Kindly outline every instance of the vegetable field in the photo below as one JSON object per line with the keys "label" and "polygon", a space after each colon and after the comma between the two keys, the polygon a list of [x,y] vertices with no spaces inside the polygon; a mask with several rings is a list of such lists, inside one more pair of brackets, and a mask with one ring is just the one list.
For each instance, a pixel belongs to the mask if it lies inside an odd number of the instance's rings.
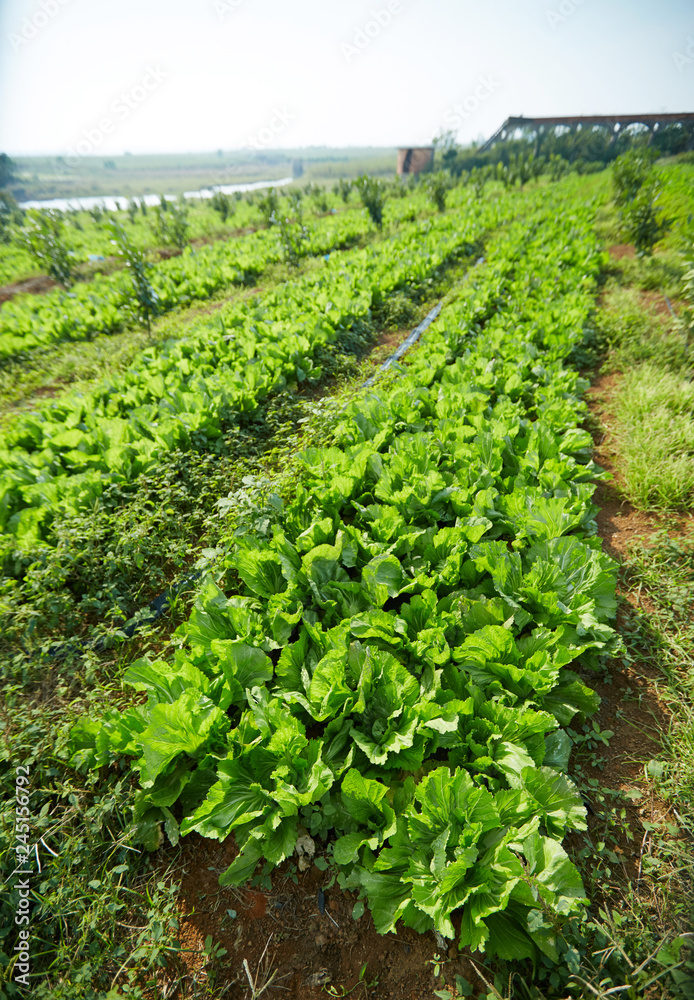
{"label": "vegetable field", "polygon": [[[576,763],[603,738],[600,694],[612,665],[635,655],[619,612],[620,564],[603,548],[595,493],[611,476],[596,461],[586,393],[602,350],[599,299],[611,266],[605,234],[615,223],[608,176],[571,176],[521,187],[454,188],[435,215],[419,190],[387,203],[386,226],[376,233],[361,209],[317,220],[309,235],[303,266],[254,297],[224,298],[231,288],[253,281],[282,259],[273,228],[204,247],[156,265],[152,282],[164,311],[177,310],[169,337],[151,342],[119,375],[76,387],[5,420],[0,435],[0,516],[8,712],[31,700],[12,739],[43,747],[32,803],[36,837],[51,849],[31,886],[46,956],[38,997],[253,996],[287,996],[464,997],[687,996],[686,933],[668,929],[652,967],[623,946],[629,968],[604,934],[614,907],[610,877],[597,891],[589,870],[603,864],[608,834],[594,833],[599,794]],[[403,987],[381,971],[321,957],[325,936],[309,969],[263,967],[270,940],[253,976],[244,956],[241,903],[290,881],[298,891],[311,880],[319,920],[367,925],[386,942],[430,942],[429,967]],[[63,291],[17,299],[0,309],[0,357],[8,358],[128,327],[126,276],[119,273]],[[179,537],[176,560],[160,558],[162,579],[173,585],[162,621],[122,632],[135,610],[127,590],[108,592],[119,528],[98,548],[96,520],[105,509],[116,520],[131,509],[157,532],[165,511]],[[202,965],[188,964],[176,933],[183,914],[173,905],[187,843],[218,866],[217,842],[225,847],[226,865],[214,868],[234,947],[205,940]],[[442,296],[444,308],[406,357],[364,389],[373,343],[388,329],[400,338]],[[668,204],[685,241],[692,167],[662,168]],[[169,470],[191,469],[184,517],[199,517],[190,539],[160,482]],[[90,894],[70,905],[78,868],[87,863]],[[130,579],[148,573],[147,541],[141,540]],[[207,313],[185,309],[214,295],[219,306]],[[75,833],[78,807],[85,811],[89,835]],[[72,979],[65,976],[65,950],[75,947]],[[647,879],[643,839],[636,889]],[[1,830],[6,849],[14,835],[6,816]],[[80,552],[66,564],[66,537]],[[0,958],[10,964],[11,932]]]}

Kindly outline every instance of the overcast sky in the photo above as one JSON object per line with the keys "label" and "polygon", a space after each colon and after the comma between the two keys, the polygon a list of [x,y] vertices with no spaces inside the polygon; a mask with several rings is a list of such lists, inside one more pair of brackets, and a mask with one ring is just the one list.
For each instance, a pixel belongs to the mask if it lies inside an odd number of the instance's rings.
{"label": "overcast sky", "polygon": [[443,128],[453,128],[462,143],[490,135],[508,114],[533,116],[694,110],[694,3],[690,0],[419,0],[175,0],[0,0],[0,150],[12,155],[88,151],[103,154],[200,151],[246,147],[277,148],[313,145],[402,145],[427,143]]}

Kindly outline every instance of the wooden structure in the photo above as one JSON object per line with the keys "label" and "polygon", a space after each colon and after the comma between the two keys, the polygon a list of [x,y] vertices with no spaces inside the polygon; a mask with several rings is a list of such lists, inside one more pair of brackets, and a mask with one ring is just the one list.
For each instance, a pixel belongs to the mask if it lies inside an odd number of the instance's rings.
{"label": "wooden structure", "polygon": [[400,176],[420,173],[431,169],[433,165],[434,151],[433,145],[426,147],[418,147],[402,148],[398,149],[397,170],[397,174]]}
{"label": "wooden structure", "polygon": [[509,117],[491,137],[477,151],[483,152],[491,148],[496,142],[505,141],[513,136],[518,129],[531,131],[538,137],[549,130],[559,127],[565,127],[571,130],[579,128],[604,127],[614,136],[626,127],[636,124],[644,125],[651,133],[668,125],[677,124],[694,124],[694,113],[662,113],[654,114],[557,117],[537,118]]}

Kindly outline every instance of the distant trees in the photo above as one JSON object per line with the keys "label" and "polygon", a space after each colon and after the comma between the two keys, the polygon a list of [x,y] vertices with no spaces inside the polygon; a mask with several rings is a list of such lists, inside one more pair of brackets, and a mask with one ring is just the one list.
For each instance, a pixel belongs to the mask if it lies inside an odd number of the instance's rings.
{"label": "distant trees", "polygon": [[18,206],[14,196],[8,191],[0,191],[0,243],[9,243],[11,238],[12,232],[11,228],[13,224],[21,224],[24,212]]}
{"label": "distant trees", "polygon": [[16,179],[16,165],[7,154],[3,153],[0,156],[0,189],[5,188]]}
{"label": "distant trees", "polygon": [[[603,126],[585,126],[580,128],[559,127],[536,135],[534,131],[528,128],[520,138],[508,139],[483,152],[475,148],[464,149],[458,145],[453,132],[443,132],[434,139],[435,157],[438,168],[445,170],[454,177],[488,166],[496,168],[499,163],[512,169],[518,165],[518,156],[523,162],[531,154],[552,164],[555,173],[559,164],[564,163],[581,174],[604,168],[631,149],[642,147],[646,144],[646,132],[638,127],[624,129],[616,135]],[[657,130],[648,136],[648,146],[662,156],[681,152],[694,145],[694,126],[690,124],[674,124]]]}

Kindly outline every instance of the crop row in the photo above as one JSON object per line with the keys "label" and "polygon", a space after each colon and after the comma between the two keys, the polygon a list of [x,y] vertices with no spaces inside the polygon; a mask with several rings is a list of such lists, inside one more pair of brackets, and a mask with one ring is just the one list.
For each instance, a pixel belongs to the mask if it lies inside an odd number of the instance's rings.
{"label": "crop row", "polygon": [[[133,319],[129,309],[129,275],[120,271],[110,276],[98,276],[90,282],[77,284],[71,292],[57,291],[41,296],[26,296],[5,306],[0,312],[0,358],[59,341],[86,339],[98,333],[112,333],[132,323]],[[187,248],[181,255],[159,263],[152,269],[152,285],[158,297],[160,310],[164,312],[193,301],[208,298],[220,290],[234,284],[246,284],[256,280],[268,265],[281,259],[281,249],[273,231],[260,230],[250,235],[208,245],[195,250]],[[310,254],[321,254],[353,244],[367,229],[364,219],[356,213],[350,213],[319,225],[305,250]]]}
{"label": "crop row", "polygon": [[351,404],[336,429],[333,446],[305,451],[296,496],[284,504],[274,496],[272,530],[235,539],[225,563],[225,590],[208,580],[187,623],[178,630],[186,645],[169,661],[138,660],[125,674],[126,684],[148,694],[147,704],[81,721],[72,732],[74,763],[106,765],[114,755],[133,757],[142,784],[135,813],[138,837],[149,848],[192,831],[223,841],[232,833],[241,852],[221,878],[223,886],[246,882],[262,859],[275,867],[309,839],[339,870],[339,884],[367,901],[376,927],[383,934],[404,923],[510,959],[562,956],[561,921],[586,904],[581,879],[560,843],[568,830],[585,828],[585,806],[566,772],[572,743],[565,729],[575,717],[594,711],[599,701],[575,671],[613,642],[615,572],[593,533],[591,438],[577,427],[583,413],[582,380],[562,362],[581,338],[603,260],[591,230],[591,208],[544,194],[542,207],[488,243],[486,259],[414,353],[405,375]]}
{"label": "crop row", "polygon": [[31,546],[46,535],[52,517],[62,509],[75,510],[91,505],[109,481],[131,480],[176,447],[214,447],[226,422],[255,409],[262,398],[293,380],[317,376],[313,353],[370,316],[371,310],[395,289],[422,287],[443,264],[469,251],[498,220],[501,204],[481,207],[471,201],[463,212],[404,225],[398,235],[371,248],[333,254],[318,272],[286,284],[257,302],[230,304],[215,319],[201,323],[185,337],[145,350],[130,370],[86,393],[73,393],[35,413],[17,418],[0,438],[0,527],[16,536],[19,547]]}
{"label": "crop row", "polygon": [[[59,341],[87,339],[97,334],[112,333],[134,323],[128,272],[120,271],[108,276],[98,276],[91,281],[77,284],[70,292],[58,290],[45,295],[26,295],[3,306],[0,310],[0,359]],[[248,235],[206,245],[194,250],[190,246],[180,255],[152,266],[151,279],[161,313],[208,297],[232,285],[254,283],[268,266],[282,259],[283,251],[280,241],[272,229],[263,229]],[[363,211],[351,209],[341,214],[314,220],[302,250],[308,256],[317,256],[353,246],[369,231],[368,219]],[[395,202],[387,218],[394,226],[426,210],[426,202],[419,193]]]}

